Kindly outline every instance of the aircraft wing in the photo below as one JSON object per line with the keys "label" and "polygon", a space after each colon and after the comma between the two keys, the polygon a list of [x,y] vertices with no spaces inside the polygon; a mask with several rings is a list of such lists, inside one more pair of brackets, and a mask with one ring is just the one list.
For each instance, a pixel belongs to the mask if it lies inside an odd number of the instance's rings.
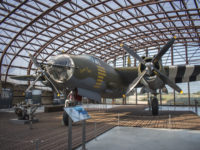
{"label": "aircraft wing", "polygon": [[174,81],[176,83],[188,82],[193,81],[200,81],[200,65],[182,65],[178,66],[165,66],[164,68],[166,72],[166,73],[170,80]]}
{"label": "aircraft wing", "polygon": [[[21,76],[10,76],[11,79],[19,80],[28,81],[35,81],[37,77],[33,75],[25,75]],[[42,81],[42,80],[41,76],[38,80],[38,81]]]}
{"label": "aircraft wing", "polygon": [[137,78],[138,74],[138,67],[123,67],[119,68],[115,68],[115,69],[119,74],[123,80],[124,83],[128,85],[129,84],[136,78]]}

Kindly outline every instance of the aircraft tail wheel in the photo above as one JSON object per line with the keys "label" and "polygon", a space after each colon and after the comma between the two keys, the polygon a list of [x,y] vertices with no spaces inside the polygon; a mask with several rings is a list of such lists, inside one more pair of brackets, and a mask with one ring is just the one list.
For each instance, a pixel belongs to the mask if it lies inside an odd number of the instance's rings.
{"label": "aircraft tail wheel", "polygon": [[68,126],[68,117],[69,117],[67,113],[64,111],[63,112],[63,122],[65,126]]}
{"label": "aircraft tail wheel", "polygon": [[151,102],[152,108],[152,115],[157,116],[158,114],[159,108],[158,103],[158,99],[154,97],[154,99],[153,97]]}

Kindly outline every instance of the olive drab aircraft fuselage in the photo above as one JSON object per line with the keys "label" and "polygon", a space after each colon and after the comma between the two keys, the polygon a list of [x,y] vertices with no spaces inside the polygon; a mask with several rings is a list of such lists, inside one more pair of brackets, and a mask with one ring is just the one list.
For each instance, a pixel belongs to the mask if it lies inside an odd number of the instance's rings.
{"label": "olive drab aircraft fuselage", "polygon": [[[68,91],[72,90],[77,88],[80,95],[96,100],[100,100],[101,97],[110,98],[115,98],[122,97],[126,92],[128,86],[132,80],[138,76],[137,68],[131,69],[130,68],[123,72],[123,68],[116,69],[107,64],[101,60],[93,56],[87,55],[76,56],[74,55],[61,54],[52,58],[49,62],[49,64],[46,68],[47,72],[49,73],[51,78],[52,78],[55,85],[58,89],[61,94],[64,88]],[[58,67],[58,65],[66,66],[72,66],[70,67]],[[50,64],[56,64],[52,66]],[[125,76],[127,71],[127,77]]]}

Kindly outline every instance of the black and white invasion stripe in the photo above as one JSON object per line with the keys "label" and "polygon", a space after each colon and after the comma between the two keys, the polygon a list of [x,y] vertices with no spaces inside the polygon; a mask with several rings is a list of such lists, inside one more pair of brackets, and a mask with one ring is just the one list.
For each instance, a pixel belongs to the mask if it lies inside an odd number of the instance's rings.
{"label": "black and white invasion stripe", "polygon": [[164,68],[166,72],[167,75],[170,79],[171,80],[176,83],[186,82],[193,81],[199,81],[200,79],[200,65],[181,65],[179,66],[165,66]]}

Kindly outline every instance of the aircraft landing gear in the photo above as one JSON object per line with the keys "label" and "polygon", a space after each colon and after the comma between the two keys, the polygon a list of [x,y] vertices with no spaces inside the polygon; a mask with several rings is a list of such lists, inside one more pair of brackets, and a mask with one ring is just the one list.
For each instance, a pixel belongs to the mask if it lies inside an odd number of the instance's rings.
{"label": "aircraft landing gear", "polygon": [[159,111],[159,109],[158,100],[156,96],[152,97],[151,96],[151,100],[152,114],[153,116],[157,116]]}
{"label": "aircraft landing gear", "polygon": [[67,113],[64,111],[63,112],[63,122],[65,126],[68,126],[68,117],[69,117]]}

